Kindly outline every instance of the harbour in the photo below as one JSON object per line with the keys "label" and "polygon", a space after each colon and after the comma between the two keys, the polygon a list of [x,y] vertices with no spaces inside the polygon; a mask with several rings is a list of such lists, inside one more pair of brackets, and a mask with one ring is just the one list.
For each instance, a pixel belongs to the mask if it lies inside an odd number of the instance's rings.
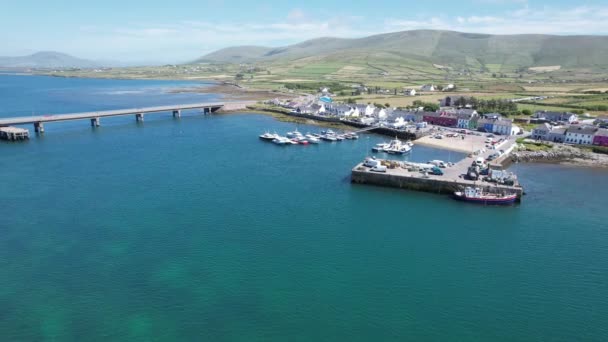
{"label": "harbour", "polygon": [[[88,120],[48,123],[46,133],[23,143],[1,143],[3,191],[0,248],[3,314],[0,325],[4,339],[18,341],[95,339],[100,340],[122,336],[176,340],[287,340],[296,332],[304,339],[356,340],[429,339],[528,340],[535,337],[570,340],[605,340],[604,318],[608,313],[608,294],[604,287],[608,240],[603,228],[606,216],[602,201],[592,200],[594,194],[608,189],[604,170],[522,163],[509,166],[527,192],[522,205],[501,207],[469,205],[434,193],[350,183],[351,169],[367,157],[420,164],[435,160],[458,163],[471,153],[470,137],[483,143],[487,137],[468,136],[464,139],[445,137],[436,140],[453,146],[460,139],[469,152],[436,148],[416,142],[408,154],[399,155],[370,151],[374,145],[391,141],[395,137],[361,133],[358,139],[281,147],[258,137],[265,132],[292,133],[297,126],[246,110],[228,115],[183,115],[178,121],[168,112],[147,116],[144,124],[135,125],[133,115],[103,119],[101,129],[88,129]],[[167,88],[166,83],[32,78],[5,81],[5,83],[30,82],[21,88],[37,90],[11,96],[0,110],[0,117],[24,116],[38,107],[53,113],[70,113],[112,109],[223,101],[219,98],[165,94],[149,91],[139,96],[116,94],[116,90],[138,90],[145,86]],[[300,123],[296,128],[304,135],[328,129]],[[68,91],[83,101],[75,105],[66,100]]]}

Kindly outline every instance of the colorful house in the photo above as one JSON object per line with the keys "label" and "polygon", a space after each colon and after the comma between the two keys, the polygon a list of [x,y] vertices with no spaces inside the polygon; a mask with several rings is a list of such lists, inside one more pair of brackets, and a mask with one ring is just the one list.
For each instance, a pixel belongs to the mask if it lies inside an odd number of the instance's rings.
{"label": "colorful house", "polygon": [[608,147],[608,129],[599,129],[595,134],[593,140],[593,145],[602,146]]}
{"label": "colorful house", "polygon": [[430,124],[442,126],[447,127],[456,127],[458,124],[458,118],[453,114],[443,112],[439,113],[435,112],[426,112],[423,117],[423,121],[424,121]]}

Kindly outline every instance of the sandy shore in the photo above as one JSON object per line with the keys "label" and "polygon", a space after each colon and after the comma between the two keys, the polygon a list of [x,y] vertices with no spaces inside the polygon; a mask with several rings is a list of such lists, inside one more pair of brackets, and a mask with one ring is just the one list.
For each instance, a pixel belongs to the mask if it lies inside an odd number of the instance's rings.
{"label": "sandy shore", "polygon": [[230,83],[220,83],[205,87],[182,88],[171,91],[177,93],[209,93],[222,94],[225,100],[234,101],[261,101],[278,98],[281,99],[287,99],[295,97],[297,95],[265,90],[244,88]]}
{"label": "sandy shore", "polygon": [[464,139],[460,137],[455,138],[453,137],[445,137],[445,136],[441,139],[436,139],[431,136],[427,136],[420,138],[415,141],[415,144],[417,144],[436,148],[448,150],[465,153],[471,153],[485,147],[485,141],[486,137],[482,136],[466,135]]}

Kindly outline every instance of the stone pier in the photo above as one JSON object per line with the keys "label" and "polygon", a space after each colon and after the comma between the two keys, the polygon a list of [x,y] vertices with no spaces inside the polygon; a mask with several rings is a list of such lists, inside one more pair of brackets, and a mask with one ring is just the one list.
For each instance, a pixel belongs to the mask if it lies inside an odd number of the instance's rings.
{"label": "stone pier", "polygon": [[93,118],[90,119],[91,123],[91,126],[94,127],[99,127],[100,125],[100,119],[97,117]]}
{"label": "stone pier", "polygon": [[144,122],[144,113],[137,113],[135,116],[137,122]]}
{"label": "stone pier", "polygon": [[181,116],[181,110],[174,110],[173,113],[172,112],[174,118],[180,118]]}

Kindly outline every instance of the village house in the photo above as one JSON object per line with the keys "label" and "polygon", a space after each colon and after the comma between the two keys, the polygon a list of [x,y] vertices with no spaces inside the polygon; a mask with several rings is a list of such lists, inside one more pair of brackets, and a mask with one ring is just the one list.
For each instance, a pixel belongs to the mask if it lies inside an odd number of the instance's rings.
{"label": "village house", "polygon": [[551,131],[551,127],[548,123],[543,123],[538,125],[532,130],[531,138],[537,140],[548,140],[549,134]]}
{"label": "village house", "polygon": [[416,90],[412,88],[408,88],[404,89],[404,95],[409,96],[415,96],[416,94]]}
{"label": "village house", "polygon": [[458,119],[458,123],[457,126],[458,128],[467,129],[471,129],[473,130],[477,128],[477,124],[478,122],[479,116],[476,111],[473,110],[472,112],[462,111],[457,112],[456,115]]}
{"label": "village house", "polygon": [[553,127],[550,131],[546,139],[546,140],[559,143],[563,143],[565,141],[566,137],[566,132],[567,128],[565,127]]}
{"label": "village house", "polygon": [[421,86],[420,90],[423,91],[432,92],[436,90],[434,85],[430,84],[431,85],[425,85]]}
{"label": "village house", "polygon": [[503,135],[512,135],[516,134],[513,129],[513,120],[509,119],[499,118],[501,119],[494,120],[494,123],[492,132],[496,134]]}
{"label": "village house", "polygon": [[542,111],[538,111],[534,113],[533,117],[537,119],[545,120],[549,122],[563,122],[572,124],[578,120],[578,116],[576,114],[568,112],[560,112]]}
{"label": "village house", "polygon": [[593,145],[600,146],[608,147],[608,129],[601,128],[595,133],[593,141]]}
{"label": "village house", "polygon": [[481,117],[478,121],[477,124],[477,128],[478,130],[483,132],[492,133],[494,130],[494,120]]}
{"label": "village house", "polygon": [[424,121],[430,124],[442,126],[447,127],[456,127],[458,123],[458,119],[456,115],[451,113],[443,112],[425,112],[423,116]]}
{"label": "village house", "polygon": [[568,128],[566,132],[566,137],[565,141],[566,143],[586,145],[591,145],[593,142],[595,133],[598,129],[593,126],[575,126],[573,125]]}

